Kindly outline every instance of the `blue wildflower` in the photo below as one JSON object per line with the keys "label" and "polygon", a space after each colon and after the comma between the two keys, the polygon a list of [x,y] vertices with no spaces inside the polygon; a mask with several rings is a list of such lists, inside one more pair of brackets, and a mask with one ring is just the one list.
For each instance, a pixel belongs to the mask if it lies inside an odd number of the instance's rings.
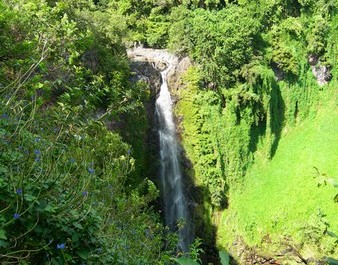
{"label": "blue wildflower", "polygon": [[18,219],[20,216],[21,215],[17,213],[16,212],[13,216],[14,219]]}
{"label": "blue wildflower", "polygon": [[35,149],[34,152],[35,155],[37,156],[41,155],[41,151],[37,149]]}
{"label": "blue wildflower", "polygon": [[77,161],[73,158],[71,158],[70,157],[69,162],[73,164],[74,163]]}
{"label": "blue wildflower", "polygon": [[83,196],[87,196],[88,194],[88,192],[87,191],[83,191],[82,194]]}
{"label": "blue wildflower", "polygon": [[65,243],[60,243],[62,244],[57,244],[56,248],[59,249],[64,249],[65,247]]}
{"label": "blue wildflower", "polygon": [[93,168],[88,168],[88,172],[91,174],[94,174],[95,172]]}
{"label": "blue wildflower", "polygon": [[23,191],[22,188],[18,188],[17,190],[16,188],[16,194],[21,195],[22,195]]}
{"label": "blue wildflower", "polygon": [[7,119],[9,118],[9,115],[7,113],[3,113],[1,116],[2,118]]}
{"label": "blue wildflower", "polygon": [[36,157],[35,160],[36,162],[40,162],[40,158],[38,157]]}
{"label": "blue wildflower", "polygon": [[131,149],[128,149],[127,152],[129,155],[132,153]]}
{"label": "blue wildflower", "polygon": [[37,142],[38,142],[42,139],[40,137],[36,137],[34,141]]}

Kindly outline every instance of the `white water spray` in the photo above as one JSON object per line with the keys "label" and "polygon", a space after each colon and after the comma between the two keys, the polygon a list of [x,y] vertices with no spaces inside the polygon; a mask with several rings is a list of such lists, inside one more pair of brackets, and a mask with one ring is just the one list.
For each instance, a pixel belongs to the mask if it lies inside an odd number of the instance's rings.
{"label": "white water spray", "polygon": [[173,231],[179,230],[179,248],[183,251],[188,251],[193,238],[192,234],[191,219],[189,215],[187,202],[183,190],[183,183],[179,160],[180,156],[179,146],[177,140],[175,124],[173,117],[171,96],[168,88],[167,75],[173,65],[169,63],[167,68],[161,72],[162,78],[162,84],[158,99],[156,101],[156,113],[159,123],[160,158],[160,175],[166,225]]}
{"label": "white water spray", "polygon": [[180,166],[180,150],[177,138],[175,125],[173,115],[171,95],[168,89],[167,76],[177,66],[179,61],[178,57],[164,50],[137,47],[127,51],[128,57],[134,61],[146,61],[150,63],[165,63],[167,67],[161,73],[162,79],[162,83],[159,95],[156,101],[156,115],[159,124],[158,128],[160,149],[160,172],[161,190],[164,208],[165,222],[168,227],[174,232],[178,231],[179,235],[179,249],[185,252],[189,252],[189,246],[192,242],[194,237],[194,230],[192,224],[192,220],[189,213],[187,200],[184,193],[182,174]]}

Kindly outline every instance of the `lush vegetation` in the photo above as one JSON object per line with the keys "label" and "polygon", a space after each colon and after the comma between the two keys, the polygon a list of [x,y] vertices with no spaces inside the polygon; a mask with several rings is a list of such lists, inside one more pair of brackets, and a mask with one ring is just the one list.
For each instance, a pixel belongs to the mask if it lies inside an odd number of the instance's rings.
{"label": "lush vegetation", "polygon": [[[145,175],[137,175],[134,169],[141,164],[133,157],[133,152],[138,152],[131,137],[123,140],[121,131],[128,125],[120,126],[123,115],[130,114],[129,123],[140,120],[140,129],[147,125],[142,123],[145,115],[144,104],[150,95],[144,85],[129,83],[130,71],[122,43],[125,27],[116,16],[99,10],[91,1],[1,1],[0,6],[0,30],[1,34],[0,69],[1,100],[0,98],[0,260],[1,264],[152,264],[166,262],[175,249],[176,239],[165,230],[156,211],[149,206],[158,196],[157,188]],[[143,138],[147,129],[141,129],[139,133]]]}
{"label": "lush vegetation", "polygon": [[[291,245],[296,253],[310,260],[323,260],[325,256],[337,258],[338,208],[333,199],[337,200],[336,191],[328,185],[317,188],[317,184],[335,183],[337,168],[334,161],[337,156],[336,133],[337,121],[335,90],[337,86],[338,30],[337,0],[271,0],[267,1],[235,0],[98,0],[94,1],[2,0],[0,6],[0,260],[4,264],[166,264],[174,261],[176,238],[165,229],[154,206],[159,193],[151,179],[154,165],[145,143],[148,125],[146,104],[151,100],[147,86],[130,82],[131,73],[125,50],[136,43],[158,48],[167,48],[182,56],[189,56],[193,63],[182,80],[182,86],[177,92],[176,115],[181,117],[182,145],[192,166],[187,170],[196,187],[192,195],[196,203],[195,213],[197,227],[206,244],[214,244],[213,225],[218,227],[218,246],[227,250],[238,259],[233,244],[254,247],[259,254],[273,256]],[[317,69],[329,84],[319,86],[313,74]],[[198,240],[189,256],[197,261],[201,249]],[[189,261],[184,257],[176,262]]]}
{"label": "lush vegetation", "polygon": [[[172,19],[177,19],[169,31],[169,48],[190,56],[197,64],[188,71],[183,82],[183,89],[178,91],[177,115],[182,115],[183,143],[187,156],[194,166],[188,171],[201,189],[203,200],[199,191],[195,197],[200,204],[196,208],[196,213],[202,220],[197,221],[207,239],[212,236],[212,224],[218,225],[218,244],[233,253],[242,262],[255,251],[265,257],[274,257],[289,265],[300,257],[309,262],[313,260],[325,260],[325,256],[337,257],[337,238],[330,236],[330,231],[337,232],[336,216],[338,209],[333,200],[335,193],[334,189],[318,190],[316,182],[314,167],[336,179],[337,167],[335,163],[337,145],[334,140],[337,115],[336,100],[331,98],[337,85],[336,70],[338,32],[336,27],[337,15],[337,2],[280,2],[276,1],[255,3],[247,1],[234,5],[229,4],[225,9],[202,9],[191,10],[181,7],[174,10]],[[316,81],[310,64],[330,66],[332,78],[329,85],[319,86]],[[283,258],[277,256],[292,245],[292,250],[286,253]],[[319,58],[320,63],[307,61],[309,57]],[[237,249],[251,249],[250,253],[241,252]],[[202,228],[209,223],[210,229]],[[223,217],[218,219],[220,209]]]}
{"label": "lush vegetation", "polygon": [[[249,246],[259,246],[262,253],[267,255],[292,247],[285,255],[291,263],[296,253],[306,260],[313,258],[319,260],[326,256],[336,257],[337,239],[330,236],[330,232],[336,232],[338,225],[336,216],[337,212],[337,206],[334,202],[336,191],[331,185],[323,186],[323,181],[333,181],[337,178],[335,158],[337,154],[337,148],[331,148],[336,136],[335,128],[337,127],[336,117],[332,114],[330,109],[334,108],[335,102],[331,100],[325,102],[331,108],[320,107],[317,115],[300,122],[295,129],[289,129],[283,133],[277,152],[272,160],[268,161],[258,151],[255,163],[248,171],[245,177],[245,184],[241,190],[233,195],[229,209],[223,213],[220,228],[220,244],[226,244],[230,237],[232,242],[242,235]],[[236,233],[227,225],[228,222],[235,223]],[[316,166],[322,167],[317,172]]]}

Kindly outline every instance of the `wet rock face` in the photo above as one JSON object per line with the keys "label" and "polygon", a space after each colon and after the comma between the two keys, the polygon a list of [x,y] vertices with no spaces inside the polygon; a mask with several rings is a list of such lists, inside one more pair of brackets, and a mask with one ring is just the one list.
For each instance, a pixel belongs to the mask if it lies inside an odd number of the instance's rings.
{"label": "wet rock face", "polygon": [[311,66],[312,72],[316,79],[317,79],[317,83],[321,86],[322,86],[328,83],[331,79],[332,78],[331,75],[329,67],[328,67],[324,65],[318,65],[316,66]]}
{"label": "wet rock face", "polygon": [[311,66],[315,66],[318,62],[318,57],[319,56],[315,55],[312,54],[308,56],[308,62]]}
{"label": "wet rock face", "polygon": [[158,150],[158,141],[157,139],[158,135],[156,130],[152,129],[156,127],[155,124],[156,123],[155,116],[155,103],[157,96],[159,93],[162,81],[160,72],[156,68],[153,63],[146,61],[131,61],[131,69],[133,74],[131,80],[133,82],[143,81],[147,86],[150,92],[150,98],[148,102],[146,102],[145,106],[147,114],[147,118],[149,125],[149,131],[147,134],[148,136],[146,140],[147,145],[150,153],[153,154]]}
{"label": "wet rock face", "polygon": [[161,71],[165,70],[168,66],[167,63],[163,62],[155,62],[154,61],[153,66],[156,70],[161,72]]}
{"label": "wet rock face", "polygon": [[187,57],[180,59],[175,67],[173,72],[169,73],[168,78],[169,89],[172,91],[180,89],[181,85],[182,77],[183,75],[188,69],[191,65],[191,62],[189,58]]}
{"label": "wet rock face", "polygon": [[191,64],[189,58],[181,58],[171,53],[166,50],[158,49],[153,49],[147,48],[138,47],[131,49],[127,50],[127,54],[131,61],[134,63],[140,62],[147,63],[159,72],[164,70],[170,64],[172,69],[168,73],[168,82],[169,90],[171,91],[179,89],[180,85],[180,81],[183,74],[188,68]]}
{"label": "wet rock face", "polygon": [[131,63],[131,69],[133,73],[132,82],[142,81],[146,83],[149,87],[152,95],[157,95],[160,89],[161,83],[161,77],[160,73],[152,63],[139,61],[135,61]]}
{"label": "wet rock face", "polygon": [[321,86],[325,85],[326,84],[330,81],[332,77],[330,72],[330,68],[327,66],[322,64],[319,60],[319,59],[318,55],[316,55],[312,54],[308,56],[308,63],[310,64],[312,71],[313,74],[316,79],[318,84]]}
{"label": "wet rock face", "polygon": [[[308,63],[310,66],[313,74],[316,79],[318,84],[322,86],[328,83],[332,78],[332,76],[330,72],[330,67],[323,64],[320,60],[319,56],[314,54],[310,54],[307,59]],[[276,65],[278,64],[272,63],[271,65],[273,72],[274,72],[276,81],[280,81],[284,80],[285,76],[285,72]]]}

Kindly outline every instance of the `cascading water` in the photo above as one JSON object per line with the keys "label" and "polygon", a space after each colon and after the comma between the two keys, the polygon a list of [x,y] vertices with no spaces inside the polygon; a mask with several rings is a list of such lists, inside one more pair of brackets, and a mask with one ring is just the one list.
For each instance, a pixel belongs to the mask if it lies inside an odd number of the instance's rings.
{"label": "cascading water", "polygon": [[175,125],[172,110],[172,100],[168,88],[167,75],[172,66],[169,62],[167,68],[161,72],[162,79],[162,83],[159,95],[156,101],[156,113],[159,123],[159,129],[158,127],[160,146],[160,176],[165,218],[166,225],[173,231],[179,231],[179,246],[180,250],[187,252],[193,239],[193,231],[192,224],[188,209],[187,200],[183,191],[183,186],[182,175],[179,162],[180,155],[178,142],[177,141]]}
{"label": "cascading water", "polygon": [[192,224],[192,220],[189,214],[187,200],[184,194],[184,188],[180,166],[180,153],[178,141],[177,141],[175,125],[172,110],[172,102],[167,83],[167,75],[173,67],[177,66],[179,62],[179,58],[165,50],[153,49],[149,49],[140,47],[127,50],[128,57],[133,61],[142,62],[165,63],[168,67],[161,73],[162,79],[162,83],[158,99],[156,101],[156,115],[158,122],[159,143],[160,151],[160,169],[161,191],[163,202],[164,212],[166,225],[173,231],[178,231],[179,235],[179,249],[185,252],[189,251],[189,246],[192,242],[194,237],[194,230]]}

